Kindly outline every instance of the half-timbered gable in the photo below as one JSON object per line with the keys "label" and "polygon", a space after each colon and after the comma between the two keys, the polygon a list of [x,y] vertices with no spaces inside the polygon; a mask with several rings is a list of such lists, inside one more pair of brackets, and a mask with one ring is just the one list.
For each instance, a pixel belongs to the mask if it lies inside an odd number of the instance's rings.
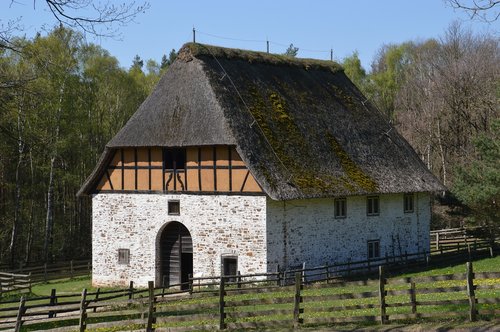
{"label": "half-timbered gable", "polygon": [[201,147],[164,148],[156,147],[122,148],[114,149],[110,155],[110,159],[94,192],[180,192],[187,193],[191,192],[224,193],[262,193],[261,188],[240,157],[234,146],[205,146]]}
{"label": "half-timbered gable", "polygon": [[126,283],[130,280],[144,286],[150,280],[169,285],[186,281],[189,274],[210,276],[237,270],[244,274],[273,271],[277,268],[289,268],[305,261],[311,265],[350,260],[366,260],[389,254],[421,252],[429,248],[430,193],[444,188],[425,166],[407,142],[347,77],[340,66],[334,62],[290,57],[190,43],[182,47],[176,59],[153,91],[126,124],[107,145],[95,169],[82,186],[78,195],[93,195],[93,281],[95,285]]}

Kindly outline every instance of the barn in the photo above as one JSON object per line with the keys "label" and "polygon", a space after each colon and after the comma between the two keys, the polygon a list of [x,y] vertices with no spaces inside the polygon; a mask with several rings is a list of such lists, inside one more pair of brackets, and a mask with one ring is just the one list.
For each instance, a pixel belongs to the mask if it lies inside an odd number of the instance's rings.
{"label": "barn", "polygon": [[127,123],[107,145],[96,167],[77,194],[92,196],[93,285],[123,285],[132,280],[143,287],[150,280],[167,286],[186,280],[189,275],[208,276],[240,272],[244,274],[268,272],[291,267],[304,262],[311,266],[337,262],[372,259],[388,254],[414,253],[429,250],[429,228],[431,216],[431,193],[445,189],[428,170],[411,147],[345,75],[340,65],[330,61],[300,59],[271,54],[190,43],[181,48],[177,58],[152,92]]}

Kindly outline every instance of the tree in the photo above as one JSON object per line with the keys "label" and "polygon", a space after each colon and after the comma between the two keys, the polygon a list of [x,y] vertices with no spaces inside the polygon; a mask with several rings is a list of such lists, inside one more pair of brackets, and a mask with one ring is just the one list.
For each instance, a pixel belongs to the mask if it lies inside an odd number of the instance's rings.
{"label": "tree", "polygon": [[359,89],[363,90],[367,76],[365,69],[362,67],[358,52],[356,51],[349,56],[343,59],[342,64],[345,73],[351,80]]}
{"label": "tree", "polygon": [[500,51],[498,38],[486,35],[474,35],[469,31],[463,29],[455,22],[449,28],[444,37],[439,40],[431,40],[413,45],[409,52],[410,58],[403,83],[396,94],[395,104],[397,127],[433,172],[447,185],[452,185],[456,167],[467,163],[475,149],[472,138],[489,131],[491,121],[500,116],[500,110],[498,106],[498,84],[500,80]]}
{"label": "tree", "polygon": [[116,58],[98,46],[86,43],[81,33],[62,27],[58,27],[44,36],[38,35],[32,39],[12,38],[11,41],[24,51],[19,52],[15,49],[0,49],[0,74],[2,87],[0,91],[0,211],[0,263],[14,263],[36,260],[62,260],[88,258],[90,254],[90,199],[76,199],[75,194],[95,165],[105,145],[124,124],[143,101],[158,78],[158,65],[148,60],[148,74],[143,73],[142,69],[127,71],[120,67]]}
{"label": "tree", "polygon": [[137,69],[142,70],[142,69],[144,65],[144,61],[139,57],[141,56],[137,55],[133,58],[131,69]]}
{"label": "tree", "polygon": [[379,51],[375,59],[372,64],[372,70],[365,90],[368,96],[389,119],[393,119],[395,112],[395,101],[396,95],[405,79],[405,70],[410,60],[409,54],[412,44],[410,43],[404,43],[399,45],[383,45]]}
{"label": "tree", "polygon": [[[113,36],[117,33],[116,25],[124,25],[129,23],[139,14],[149,9],[150,5],[146,2],[138,4],[134,1],[129,3],[125,2],[118,4],[107,1],[103,2],[90,0],[42,0],[42,4],[47,7],[57,21],[62,25],[98,36]],[[36,8],[37,1],[33,0],[33,8]],[[17,1],[11,0],[12,5],[16,5]]]}
{"label": "tree", "polygon": [[497,20],[500,16],[500,12],[498,8],[500,7],[500,0],[446,0],[452,7],[456,9],[460,9],[464,10],[469,13],[471,19],[478,19],[485,22],[492,22]]}
{"label": "tree", "polygon": [[294,47],[293,42],[286,50],[284,54],[283,52],[283,55],[291,57],[296,57],[298,53],[299,49],[298,47]]}
{"label": "tree", "polygon": [[172,49],[169,54],[168,59],[166,55],[163,55],[161,60],[161,64],[160,66],[162,70],[166,69],[169,66],[174,62],[177,56],[175,49]]}
{"label": "tree", "polygon": [[474,140],[474,144],[477,150],[477,158],[468,165],[461,166],[457,168],[457,174],[453,189],[457,196],[474,211],[474,216],[477,223],[489,225],[498,228],[500,225],[500,168],[497,166],[500,165],[500,119],[492,122],[490,132],[481,134]]}

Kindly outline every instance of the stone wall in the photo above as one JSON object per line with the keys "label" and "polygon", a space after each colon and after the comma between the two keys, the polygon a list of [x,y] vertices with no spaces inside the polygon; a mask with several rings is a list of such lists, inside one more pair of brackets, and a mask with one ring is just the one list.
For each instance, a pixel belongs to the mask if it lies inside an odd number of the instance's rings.
{"label": "stone wall", "polygon": [[[230,254],[238,257],[238,269],[243,274],[265,272],[267,259],[265,221],[266,223],[266,196],[209,195],[187,195],[99,193],[92,198],[93,210],[93,285],[127,285],[131,279],[138,286],[147,286],[148,280],[154,280],[159,283],[158,249],[161,230],[171,221],[180,222],[186,226],[191,235],[193,243],[193,272],[195,276],[220,275],[222,254]],[[168,215],[168,200],[180,200],[180,215],[176,216]],[[130,249],[130,264],[118,264],[118,249]]]}
{"label": "stone wall", "polygon": [[368,252],[367,245],[367,240],[380,240],[380,253],[383,258],[385,254],[392,255],[429,251],[429,231],[431,215],[430,196],[426,193],[414,193],[414,213],[403,213],[403,194],[380,195],[380,214],[376,216],[367,216],[366,209],[366,196],[347,197],[347,218],[334,218],[334,199],[314,199],[277,202],[268,199],[267,212],[267,246],[268,272],[275,271],[277,263],[281,268],[298,266],[304,262],[310,267],[328,264],[367,259]]}
{"label": "stone wall", "polygon": [[[206,276],[219,275],[221,270],[221,255],[233,255],[238,257],[238,270],[243,274],[274,272],[278,264],[281,268],[297,266],[304,262],[310,267],[319,265],[367,259],[367,240],[380,240],[380,256],[429,251],[430,195],[422,192],[414,195],[414,213],[403,213],[403,194],[380,195],[380,214],[376,216],[366,216],[366,196],[347,197],[347,218],[334,218],[334,199],[314,199],[280,202],[261,196],[132,194],[102,193],[93,196],[93,285],[127,285],[131,279],[139,286],[146,286],[149,279],[159,283],[159,239],[163,228],[171,221],[182,222],[190,232],[193,244],[193,271],[195,276]],[[180,200],[180,216],[167,215],[168,200]],[[130,249],[130,264],[118,264],[118,249]]]}

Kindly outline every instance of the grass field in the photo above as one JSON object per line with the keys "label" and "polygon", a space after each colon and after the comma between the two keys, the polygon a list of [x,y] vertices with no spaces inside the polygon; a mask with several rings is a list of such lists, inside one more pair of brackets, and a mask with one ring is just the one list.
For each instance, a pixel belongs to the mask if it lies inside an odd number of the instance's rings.
{"label": "grass field", "polygon": [[[348,283],[338,287],[324,287],[320,285],[306,285],[301,294],[305,301],[300,305],[304,312],[301,316],[304,320],[303,329],[311,330],[322,329],[327,332],[330,325],[314,323],[320,319],[329,320],[379,315],[378,282],[374,280],[363,285]],[[443,301],[450,301],[451,304],[419,306],[418,313],[438,314],[429,324],[429,319],[400,321],[395,329],[402,330],[406,323],[410,324],[419,323],[422,330],[439,330],[450,324],[455,327],[463,325],[464,329],[489,326],[498,323],[499,315],[481,316],[482,322],[467,323],[468,308],[467,294],[463,291],[465,280],[429,281],[416,282],[417,300],[422,302]],[[271,292],[242,294],[228,294],[225,298],[228,304],[226,322],[255,324],[283,320],[290,320],[290,314],[293,310],[293,302],[287,301],[294,296],[293,286]],[[214,325],[218,324],[218,296],[210,296],[163,302],[157,304],[157,313],[160,318],[157,327],[169,327]],[[31,297],[49,296],[52,289],[56,289],[58,294],[78,294],[85,288],[92,292],[90,278],[82,277],[69,280],[63,280],[35,285],[32,289]],[[390,283],[395,278],[411,277],[417,280],[425,280],[425,276],[433,276],[453,274],[463,274],[467,271],[465,263],[430,269],[423,269],[413,272],[393,274],[385,289],[389,291],[404,291],[408,289],[408,284]],[[477,289],[476,298],[500,298],[500,279],[490,279],[488,280],[476,280],[475,284],[492,285],[497,288]],[[500,257],[477,260],[473,262],[474,272],[500,272]],[[376,321],[371,323],[348,323],[335,325],[335,329],[345,330],[365,328],[372,329],[377,325]],[[410,305],[387,307],[387,315],[411,314]],[[394,295],[386,297],[387,304],[408,303],[408,295]],[[424,292],[435,287],[451,288],[456,287],[461,289],[457,291],[437,292]],[[486,309],[500,310],[500,304],[480,304],[479,308]],[[446,318],[444,314],[450,312],[457,313],[458,317]],[[369,294],[365,297],[351,297],[351,294]],[[281,300],[288,303],[272,303]],[[212,318],[206,318],[207,314],[212,314]],[[258,313],[274,312],[268,315]],[[439,312],[443,312],[443,317],[439,317]],[[187,319],[181,317],[199,317]]]}

